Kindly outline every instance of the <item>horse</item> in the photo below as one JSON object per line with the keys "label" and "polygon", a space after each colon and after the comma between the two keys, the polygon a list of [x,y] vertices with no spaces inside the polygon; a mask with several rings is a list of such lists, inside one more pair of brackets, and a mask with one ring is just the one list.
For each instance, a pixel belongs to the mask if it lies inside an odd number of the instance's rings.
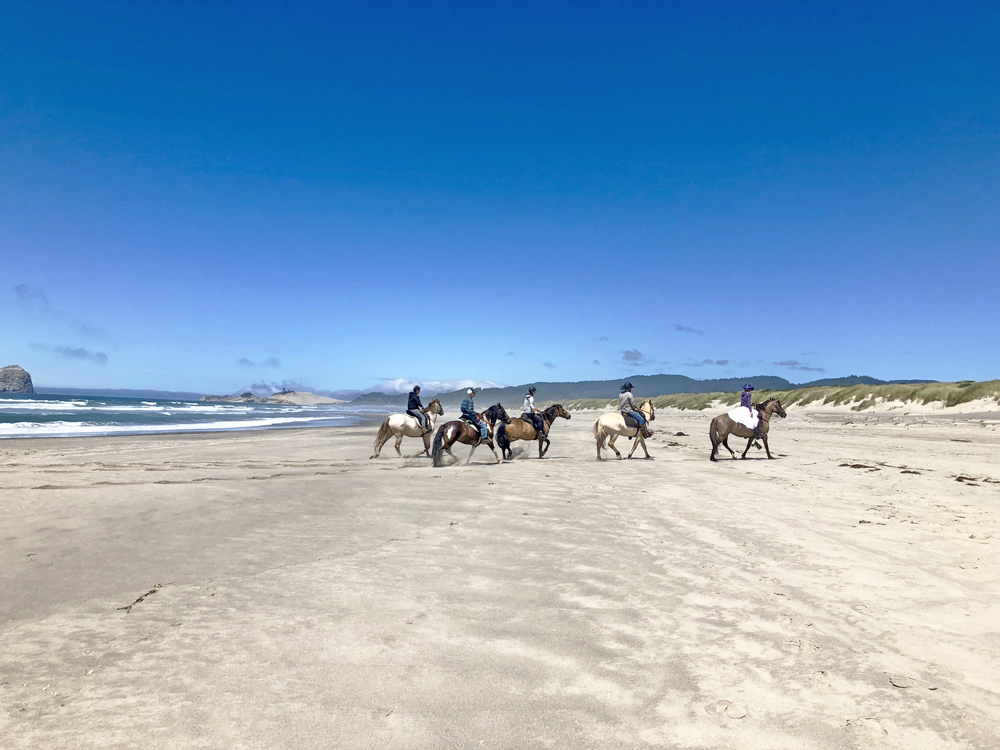
{"label": "horse", "polygon": [[[503,457],[508,460],[512,459],[513,453],[510,447],[510,443],[517,440],[534,440],[538,437],[534,425],[520,418],[512,418],[508,426],[501,426],[497,433],[497,442],[501,449]],[[546,431],[549,431],[556,417],[571,419],[570,413],[560,404],[555,404],[542,411],[541,416],[545,422]],[[551,444],[547,437],[538,441],[539,445],[539,459],[544,456]]]}
{"label": "horse", "polygon": [[[735,454],[728,445],[728,438],[730,434],[747,439],[747,446],[740,458],[745,457],[753,441],[753,429],[736,422],[726,413],[715,417],[710,424],[710,438],[712,445],[711,460],[716,461],[716,453],[720,444],[726,448],[735,460]],[[765,402],[755,405],[760,419],[760,430],[768,459],[772,459],[768,444],[769,420],[772,414],[777,413],[782,419],[787,416],[778,398],[769,398]]]}
{"label": "horse", "polygon": [[433,430],[437,415],[441,415],[445,412],[439,400],[435,399],[425,409],[429,419],[430,431],[425,434],[416,418],[408,414],[394,414],[385,419],[381,426],[374,443],[374,453],[369,459],[379,458],[381,449],[391,436],[396,438],[395,447],[398,455],[402,457],[400,449],[403,437],[423,437],[424,449],[421,453],[430,456],[431,439],[429,432]]}
{"label": "horse", "polygon": [[[593,431],[597,445],[597,459],[602,460],[601,451],[607,439],[607,444],[616,454],[619,459],[623,458],[614,444],[617,437],[622,436],[635,438],[634,444],[628,455],[629,460],[638,446],[642,445],[646,459],[652,458],[648,452],[641,430],[627,426],[624,416],[619,412],[602,415],[594,424]],[[655,419],[655,410],[651,400],[646,399],[638,409],[646,418],[649,423]]]}
{"label": "horse", "polygon": [[476,426],[460,420],[450,421],[439,428],[435,437],[432,452],[433,466],[437,467],[441,466],[444,451],[457,460],[451,450],[451,446],[457,442],[473,446],[466,463],[471,462],[472,455],[480,443],[485,442],[492,452],[498,463],[502,463],[502,459],[498,456],[494,447],[492,438],[496,422],[500,420],[504,424],[509,424],[511,420],[500,403],[489,407],[486,411],[479,415],[488,425],[487,438],[483,441],[479,430]]}

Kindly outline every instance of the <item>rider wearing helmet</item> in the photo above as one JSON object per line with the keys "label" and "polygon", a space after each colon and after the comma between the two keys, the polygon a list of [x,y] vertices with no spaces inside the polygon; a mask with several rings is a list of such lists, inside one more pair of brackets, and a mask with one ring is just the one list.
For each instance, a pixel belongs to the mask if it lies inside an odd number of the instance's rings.
{"label": "rider wearing helmet", "polygon": [[644,437],[650,437],[653,433],[647,426],[645,415],[639,411],[631,392],[634,386],[630,382],[626,382],[620,389],[620,409],[623,416],[630,416],[636,420]]}
{"label": "rider wearing helmet", "polygon": [[486,441],[488,438],[488,429],[486,423],[479,416],[475,409],[473,400],[476,393],[474,387],[467,389],[467,398],[462,401],[461,406],[462,417],[474,425],[480,430],[481,436],[481,441]]}
{"label": "rider wearing helmet", "polygon": [[756,440],[762,437],[760,429],[760,421],[759,414],[754,422],[754,413],[752,407],[752,394],[754,387],[749,384],[744,384],[741,399],[741,406],[747,409],[754,430],[753,437]]}
{"label": "rider wearing helmet", "polygon": [[524,399],[523,408],[521,419],[534,427],[536,434],[536,438],[540,441],[547,438],[544,419],[534,406],[534,395],[537,391],[536,387],[530,386]]}
{"label": "rider wearing helmet", "polygon": [[424,434],[430,432],[429,418],[423,406],[419,395],[421,390],[419,385],[415,385],[413,389],[408,396],[407,414],[411,415],[416,419]]}

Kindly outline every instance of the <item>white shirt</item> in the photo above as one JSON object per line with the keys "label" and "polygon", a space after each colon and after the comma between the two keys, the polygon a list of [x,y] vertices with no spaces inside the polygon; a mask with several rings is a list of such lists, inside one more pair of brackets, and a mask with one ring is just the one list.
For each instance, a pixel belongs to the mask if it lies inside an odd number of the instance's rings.
{"label": "white shirt", "polygon": [[523,413],[534,413],[534,398],[531,394],[527,394],[524,401],[523,408]]}

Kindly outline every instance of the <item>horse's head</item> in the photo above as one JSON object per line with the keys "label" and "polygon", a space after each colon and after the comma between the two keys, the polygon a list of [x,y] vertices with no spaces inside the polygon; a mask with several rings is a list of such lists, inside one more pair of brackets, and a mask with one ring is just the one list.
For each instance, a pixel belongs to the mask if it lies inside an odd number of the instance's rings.
{"label": "horse's head", "polygon": [[787,416],[785,411],[782,406],[779,399],[772,397],[757,405],[758,411],[770,415],[775,413],[784,418]]}
{"label": "horse's head", "polygon": [[570,413],[560,404],[555,404],[544,410],[543,414],[550,422],[554,420],[555,417],[561,417],[567,419],[571,419]]}
{"label": "horse's head", "polygon": [[645,402],[644,401],[638,410],[646,416],[648,421],[653,421],[655,418],[655,408],[653,404],[651,399],[647,399]]}
{"label": "horse's head", "polygon": [[511,419],[506,412],[503,406],[499,402],[494,406],[497,410],[498,417],[503,421],[503,423],[508,425],[511,423]]}
{"label": "horse's head", "polygon": [[432,414],[443,415],[444,411],[439,399],[435,399],[429,404],[427,408],[427,412]]}

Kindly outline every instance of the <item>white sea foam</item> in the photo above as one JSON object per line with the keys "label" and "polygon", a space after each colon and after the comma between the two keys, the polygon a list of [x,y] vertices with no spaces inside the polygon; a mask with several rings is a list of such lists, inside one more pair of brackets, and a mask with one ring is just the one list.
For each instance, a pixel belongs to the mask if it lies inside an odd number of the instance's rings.
{"label": "white sea foam", "polygon": [[21,422],[0,424],[0,439],[5,438],[79,436],[90,435],[111,435],[171,432],[232,431],[297,425],[322,421],[333,423],[345,421],[350,418],[342,415],[326,415],[313,417],[301,416],[203,422],[176,424],[143,424],[121,425],[98,424],[83,422],[56,421],[50,422]]}

